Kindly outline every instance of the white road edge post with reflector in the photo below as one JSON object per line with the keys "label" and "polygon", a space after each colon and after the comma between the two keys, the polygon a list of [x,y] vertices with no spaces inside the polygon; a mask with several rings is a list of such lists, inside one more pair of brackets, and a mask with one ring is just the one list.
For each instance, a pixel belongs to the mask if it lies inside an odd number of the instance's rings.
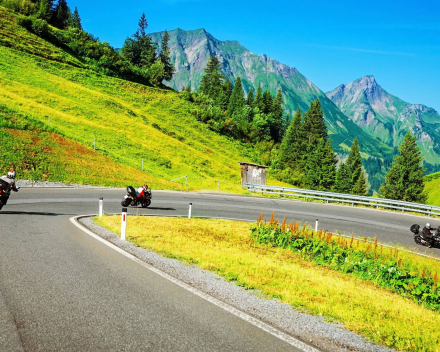
{"label": "white road edge post with reflector", "polygon": [[127,218],[127,208],[122,208],[121,226],[121,240],[126,240],[126,236]]}
{"label": "white road edge post with reflector", "polygon": [[316,219],[315,226],[315,234],[318,230],[318,219]]}
{"label": "white road edge post with reflector", "polygon": [[102,217],[103,215],[103,197],[101,197],[99,201],[99,217]]}
{"label": "white road edge post with reflector", "polygon": [[192,209],[192,203],[189,203],[189,206],[188,219],[191,219]]}

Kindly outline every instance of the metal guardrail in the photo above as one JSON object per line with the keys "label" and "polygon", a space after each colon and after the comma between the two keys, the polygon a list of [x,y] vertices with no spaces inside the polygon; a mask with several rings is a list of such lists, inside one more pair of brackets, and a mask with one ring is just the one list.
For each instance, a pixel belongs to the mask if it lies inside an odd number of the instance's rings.
{"label": "metal guardrail", "polygon": [[312,190],[291,188],[275,186],[253,184],[249,183],[245,183],[244,185],[249,191],[297,197],[325,200],[328,202],[338,202],[356,204],[360,204],[374,206],[378,209],[380,207],[402,210],[402,212],[407,211],[428,214],[428,216],[433,215],[440,215],[440,207],[423,204],[402,201],[379,198],[374,197],[353,195],[322,191],[318,191]]}

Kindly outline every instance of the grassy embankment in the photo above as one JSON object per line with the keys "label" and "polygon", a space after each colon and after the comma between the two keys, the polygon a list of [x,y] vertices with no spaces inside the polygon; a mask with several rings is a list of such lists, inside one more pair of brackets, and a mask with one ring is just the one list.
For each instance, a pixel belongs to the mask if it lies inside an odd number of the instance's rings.
{"label": "grassy embankment", "polygon": [[425,191],[428,195],[428,199],[427,204],[438,206],[440,206],[440,172],[438,172],[429,175],[425,177]]}
{"label": "grassy embankment", "polygon": [[[46,41],[28,32],[16,24],[14,15],[0,6],[0,134],[7,143],[1,143],[0,150],[3,156],[0,168],[15,167],[21,178],[96,184],[118,185],[145,180],[151,183],[152,188],[197,190],[206,189],[217,190],[217,180],[220,180],[220,191],[242,193],[238,160],[249,159],[246,155],[251,152],[248,148],[212,132],[205,125],[198,122],[191,113],[191,105],[180,99],[176,92],[152,88],[99,74],[89,69],[78,58]],[[33,138],[44,147],[45,151],[41,153],[29,143]],[[167,181],[188,174],[188,187],[184,187],[184,179],[173,183]],[[80,169],[97,170],[91,178]],[[50,128],[46,127],[49,114],[51,119]],[[65,151],[66,144],[72,144],[70,151]],[[38,167],[41,160],[46,160],[44,167]],[[97,151],[92,150],[95,136]],[[145,174],[141,171],[143,157]],[[18,151],[17,156],[12,156],[11,151]],[[67,154],[67,159],[59,157]]]}
{"label": "grassy embankment", "polygon": [[[259,290],[269,297],[275,297],[301,310],[341,322],[345,327],[378,343],[404,351],[440,351],[440,336],[438,332],[440,321],[439,313],[423,307],[411,300],[400,296],[369,281],[362,280],[352,275],[330,269],[328,266],[322,266],[305,259],[288,249],[277,248],[255,243],[250,237],[250,224],[230,221],[172,218],[137,217],[129,219],[127,239],[139,246],[156,252],[214,272],[246,288]],[[414,261],[417,266],[428,267],[429,272],[440,271],[440,263],[425,258],[413,257],[408,253],[399,252],[401,257]],[[120,216],[97,218],[97,223],[116,233],[120,232]]]}

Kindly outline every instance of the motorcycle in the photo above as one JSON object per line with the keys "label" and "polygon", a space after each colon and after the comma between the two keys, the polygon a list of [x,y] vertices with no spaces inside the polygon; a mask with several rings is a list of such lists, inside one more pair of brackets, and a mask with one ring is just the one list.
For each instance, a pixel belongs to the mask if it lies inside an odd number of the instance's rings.
{"label": "motorcycle", "polygon": [[429,248],[436,246],[436,247],[440,245],[440,225],[437,229],[436,232],[432,234],[432,238],[425,238],[420,231],[420,226],[417,224],[413,224],[410,229],[414,234],[414,240],[417,245],[421,245],[425,246]]}
{"label": "motorcycle", "polygon": [[121,203],[122,207],[132,206],[136,206],[140,205],[144,208],[148,207],[151,203],[152,194],[150,189],[145,190],[142,195],[138,195],[136,191],[132,186],[128,186],[126,189],[127,193],[124,197]]}
{"label": "motorcycle", "polygon": [[2,209],[4,205],[6,205],[7,202],[9,198],[10,194],[10,190],[8,191],[6,191],[0,190],[0,210]]}

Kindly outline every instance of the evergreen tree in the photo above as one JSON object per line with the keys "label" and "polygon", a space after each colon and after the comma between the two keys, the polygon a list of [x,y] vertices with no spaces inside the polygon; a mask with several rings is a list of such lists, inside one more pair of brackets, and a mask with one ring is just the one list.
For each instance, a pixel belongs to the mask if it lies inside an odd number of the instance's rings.
{"label": "evergreen tree", "polygon": [[359,179],[361,175],[363,172],[362,167],[362,163],[359,146],[358,140],[356,137],[353,142],[349,156],[346,162],[350,172],[350,182],[353,188]]}
{"label": "evergreen tree", "polygon": [[66,0],[58,0],[58,2],[54,9],[52,22],[54,26],[58,28],[63,29],[67,28],[70,23],[71,18],[72,16]]}
{"label": "evergreen tree", "polygon": [[232,85],[231,81],[227,78],[223,83],[221,93],[219,99],[219,104],[221,108],[223,111],[227,111],[229,103],[233,88]]}
{"label": "evergreen tree", "polygon": [[219,59],[213,54],[208,61],[207,65],[204,71],[206,73],[202,78],[201,83],[198,91],[204,94],[215,100],[218,98],[221,92],[224,76],[221,68]]}
{"label": "evergreen tree", "polygon": [[54,5],[53,0],[40,0],[39,7],[39,9],[37,13],[37,17],[51,23],[52,18]]}
{"label": "evergreen tree", "polygon": [[166,81],[170,81],[175,71],[173,64],[171,63],[170,50],[168,43],[169,41],[169,35],[166,29],[165,31],[162,40],[161,44],[161,48],[160,59],[164,67],[164,78]]}
{"label": "evergreen tree", "polygon": [[245,103],[245,101],[241,79],[242,78],[238,77],[235,83],[234,89],[233,89],[232,93],[228,107],[228,112],[229,116],[233,116],[234,112],[238,112],[244,107]]}
{"label": "evergreen tree", "polygon": [[250,88],[248,92],[247,98],[246,100],[246,104],[252,108],[254,107],[254,93],[252,88]]}
{"label": "evergreen tree", "polygon": [[273,106],[273,99],[271,93],[267,90],[265,90],[263,94],[262,100],[263,104],[263,108],[262,112],[266,114],[270,114],[272,112]]}
{"label": "evergreen tree", "polygon": [[254,107],[258,108],[261,114],[263,112],[264,108],[264,106],[262,94],[262,90],[260,86],[258,86],[254,102]]}
{"label": "evergreen tree", "polygon": [[274,137],[275,142],[280,142],[285,132],[285,124],[283,112],[282,92],[280,88],[277,92],[277,97],[272,102],[272,107],[271,111],[273,120],[272,133],[271,133]]}
{"label": "evergreen tree", "polygon": [[123,57],[139,68],[148,69],[156,62],[157,58],[157,44],[152,41],[151,37],[146,34],[146,31],[148,26],[148,22],[144,13],[143,13],[138,23],[138,27],[137,32],[133,34],[131,38],[127,38],[121,51]]}
{"label": "evergreen tree", "polygon": [[82,30],[84,30],[83,29],[80,16],[78,10],[76,6],[72,16],[72,27],[75,28]]}
{"label": "evergreen tree", "polygon": [[329,190],[334,186],[336,175],[336,169],[337,157],[332,148],[330,140],[325,141],[321,137],[317,142],[316,146],[313,151],[307,159],[305,182],[306,187],[319,190]]}
{"label": "evergreen tree", "polygon": [[422,165],[423,159],[420,149],[416,144],[417,138],[408,131],[398,149],[399,155],[395,156],[392,166],[385,178],[385,183],[380,188],[379,192],[381,197],[391,199],[411,202],[426,203],[427,196],[424,192],[424,176],[425,170]]}
{"label": "evergreen tree", "polygon": [[326,124],[325,123],[324,115],[319,99],[315,99],[317,100],[311,102],[309,110],[305,113],[304,120],[304,129],[306,133],[307,142],[312,145],[316,144],[318,140],[322,138],[325,142],[328,137]]}
{"label": "evergreen tree", "polygon": [[351,193],[353,188],[351,183],[350,170],[346,163],[342,162],[341,162],[337,171],[336,176],[335,184],[334,188],[335,192],[347,194]]}
{"label": "evergreen tree", "polygon": [[352,190],[352,193],[357,195],[364,196],[368,196],[368,184],[366,179],[365,174],[362,170],[358,179]]}
{"label": "evergreen tree", "polygon": [[282,168],[300,169],[303,165],[303,155],[305,151],[304,148],[303,134],[301,116],[301,112],[299,108],[295,114],[283,138],[280,146],[279,159]]}

